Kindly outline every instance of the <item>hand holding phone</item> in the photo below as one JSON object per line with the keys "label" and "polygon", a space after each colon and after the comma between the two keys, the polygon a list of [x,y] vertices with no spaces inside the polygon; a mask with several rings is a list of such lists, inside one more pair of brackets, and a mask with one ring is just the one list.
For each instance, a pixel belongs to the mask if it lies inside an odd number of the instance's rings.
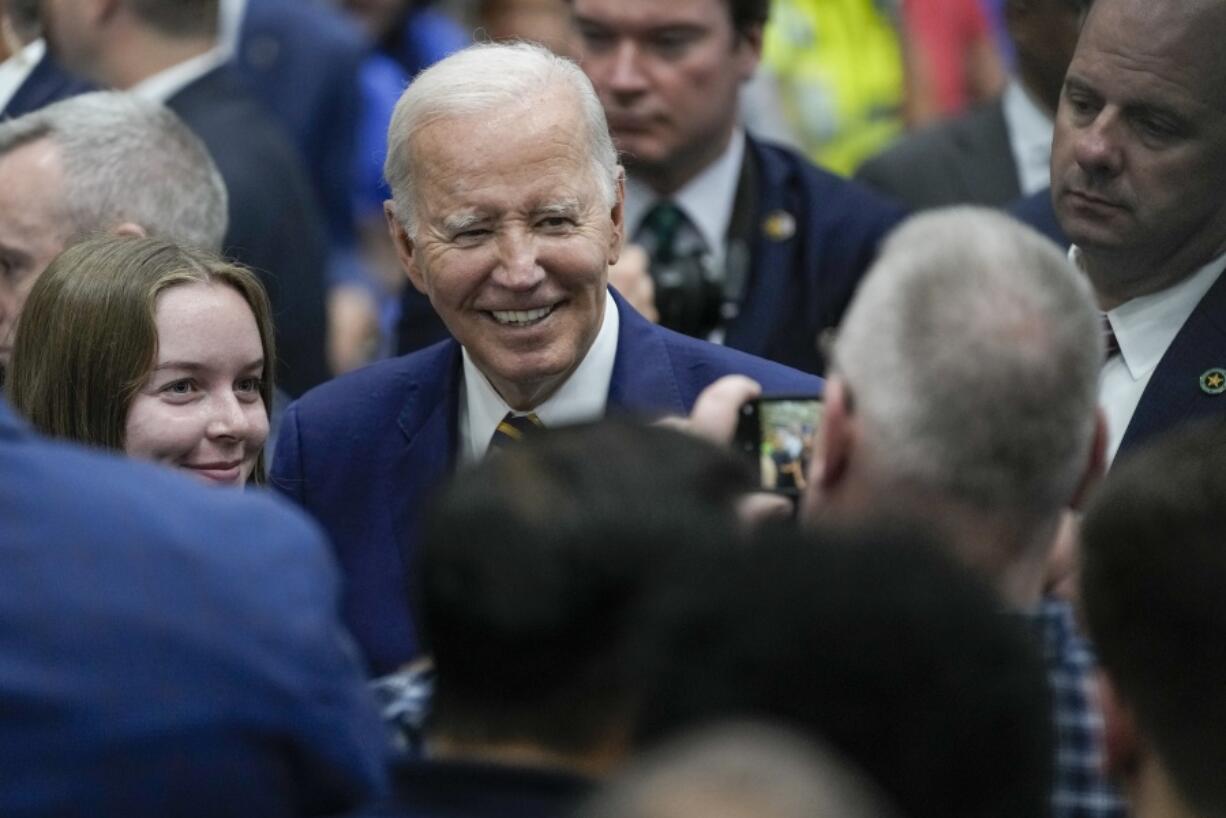
{"label": "hand holding phone", "polygon": [[736,447],[757,463],[760,486],[765,490],[797,496],[804,490],[815,441],[819,432],[824,408],[819,398],[811,396],[787,396],[751,400],[742,406],[734,442]]}

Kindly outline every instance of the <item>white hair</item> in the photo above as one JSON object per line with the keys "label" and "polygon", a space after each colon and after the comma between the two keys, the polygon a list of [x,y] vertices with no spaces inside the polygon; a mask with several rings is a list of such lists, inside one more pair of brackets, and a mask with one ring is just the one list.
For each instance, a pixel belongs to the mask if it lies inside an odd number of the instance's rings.
{"label": "white hair", "polygon": [[939,491],[983,508],[1048,515],[1068,502],[1084,470],[1092,443],[1099,371],[1105,350],[1101,322],[1088,284],[1053,243],[1004,215],[983,208],[960,207],[914,216],[891,235],[850,306],[835,343],[834,366],[851,392],[874,467],[896,479]]}
{"label": "white hair", "polygon": [[604,110],[588,78],[575,63],[533,43],[520,42],[508,44],[485,43],[473,45],[455,53],[418,74],[398,101],[388,131],[388,146],[384,172],[392,192],[397,218],[411,236],[416,230],[414,203],[416,176],[410,144],[415,134],[430,123],[446,118],[479,114],[524,103],[545,91],[563,88],[573,92],[582,114],[584,139],[592,165],[592,176],[609,208],[616,203],[619,170],[617,153],[610,136]]}
{"label": "white hair", "polygon": [[156,237],[216,252],[221,251],[228,222],[226,187],[205,145],[174,113],[162,105],[120,92],[93,92],[65,100],[0,124],[0,156],[39,140],[48,139],[58,152],[64,176],[61,207],[67,239],[74,241],[126,222],[135,223]]}

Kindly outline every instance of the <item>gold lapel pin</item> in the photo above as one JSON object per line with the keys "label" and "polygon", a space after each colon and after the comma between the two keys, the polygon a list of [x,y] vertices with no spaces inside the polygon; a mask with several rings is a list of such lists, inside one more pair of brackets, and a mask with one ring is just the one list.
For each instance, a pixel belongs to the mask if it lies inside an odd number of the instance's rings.
{"label": "gold lapel pin", "polygon": [[766,237],[774,241],[780,242],[785,241],[793,237],[796,231],[796,222],[794,217],[785,210],[774,210],[765,216],[762,223],[762,230]]}
{"label": "gold lapel pin", "polygon": [[1200,377],[1199,381],[1201,390],[1207,394],[1214,395],[1219,395],[1226,391],[1226,369],[1220,368],[1211,368],[1203,373]]}

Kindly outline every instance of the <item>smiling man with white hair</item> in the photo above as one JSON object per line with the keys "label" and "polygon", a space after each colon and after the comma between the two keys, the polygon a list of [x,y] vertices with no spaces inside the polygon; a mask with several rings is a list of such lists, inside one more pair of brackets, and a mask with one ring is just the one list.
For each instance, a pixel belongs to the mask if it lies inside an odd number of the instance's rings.
{"label": "smiling man with white hair", "polygon": [[313,391],[288,410],[273,468],[273,481],[315,515],[330,533],[349,580],[345,617],[376,672],[387,671],[416,655],[418,648],[404,589],[424,497],[460,460],[477,460],[528,425],[559,426],[618,412],[646,415],[687,414],[700,389],[725,374],[745,372],[771,391],[817,393],[821,379],[667,331],[647,322],[607,287],[607,267],[619,257],[623,235],[623,178],[599,101],[579,67],[535,45],[473,45],[420,74],[399,102],[391,127],[386,171],[395,199],[387,204],[388,226],[411,284],[427,296],[455,339],[347,376]]}

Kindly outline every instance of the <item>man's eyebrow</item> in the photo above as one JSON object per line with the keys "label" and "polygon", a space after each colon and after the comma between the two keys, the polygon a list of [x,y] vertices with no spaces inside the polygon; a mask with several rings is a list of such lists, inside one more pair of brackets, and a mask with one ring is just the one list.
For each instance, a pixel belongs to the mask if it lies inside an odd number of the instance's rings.
{"label": "man's eyebrow", "polygon": [[542,204],[536,207],[532,211],[534,216],[572,216],[581,211],[581,205],[578,199],[572,198]]}
{"label": "man's eyebrow", "polygon": [[442,225],[446,233],[451,234],[461,232],[474,226],[486,220],[486,216],[478,212],[470,210],[446,216],[442,221]]}

